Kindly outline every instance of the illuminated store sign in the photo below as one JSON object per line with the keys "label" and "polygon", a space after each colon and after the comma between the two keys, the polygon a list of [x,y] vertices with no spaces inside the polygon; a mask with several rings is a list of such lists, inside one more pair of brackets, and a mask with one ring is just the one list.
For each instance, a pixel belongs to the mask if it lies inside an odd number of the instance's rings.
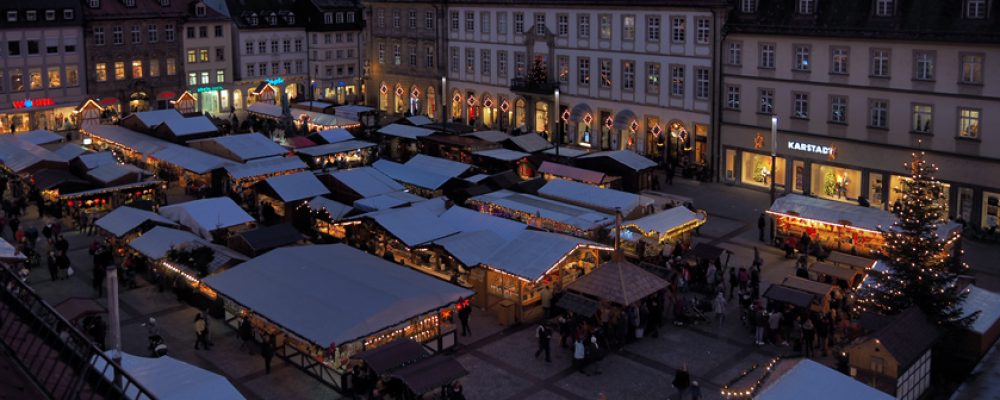
{"label": "illuminated store sign", "polygon": [[13,101],[13,107],[17,109],[29,108],[38,107],[51,106],[55,105],[54,99],[50,98],[29,99],[31,98],[19,101]]}

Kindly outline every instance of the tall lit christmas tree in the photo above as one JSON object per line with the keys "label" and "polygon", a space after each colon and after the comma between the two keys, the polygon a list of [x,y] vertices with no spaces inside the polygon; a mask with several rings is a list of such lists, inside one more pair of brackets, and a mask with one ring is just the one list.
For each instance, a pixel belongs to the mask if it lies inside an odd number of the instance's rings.
{"label": "tall lit christmas tree", "polygon": [[958,271],[954,271],[951,255],[947,254],[944,243],[937,232],[943,211],[939,198],[945,194],[943,185],[932,176],[938,167],[927,162],[922,152],[913,154],[911,162],[905,164],[911,173],[910,180],[902,185],[902,198],[891,208],[896,217],[893,226],[882,230],[886,245],[884,256],[889,269],[882,273],[876,273],[876,283],[861,295],[858,305],[881,314],[896,314],[912,306],[917,306],[934,321],[942,325],[963,326],[972,322],[978,314],[965,316],[961,307],[967,294],[956,285]]}

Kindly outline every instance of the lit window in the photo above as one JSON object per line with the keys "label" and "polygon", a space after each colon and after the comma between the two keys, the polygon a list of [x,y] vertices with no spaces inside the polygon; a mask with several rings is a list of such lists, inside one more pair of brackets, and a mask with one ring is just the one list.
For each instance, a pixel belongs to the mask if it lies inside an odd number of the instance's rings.
{"label": "lit window", "polygon": [[980,110],[976,109],[960,108],[959,111],[959,137],[977,139],[979,138],[980,126]]}

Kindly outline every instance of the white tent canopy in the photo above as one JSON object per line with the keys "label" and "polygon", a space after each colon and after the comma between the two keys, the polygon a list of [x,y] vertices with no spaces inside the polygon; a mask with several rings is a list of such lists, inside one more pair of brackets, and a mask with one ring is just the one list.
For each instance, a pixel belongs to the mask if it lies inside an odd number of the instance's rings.
{"label": "white tent canopy", "polygon": [[148,221],[171,226],[177,226],[174,222],[156,213],[127,206],[122,206],[113,210],[95,222],[97,226],[114,235],[117,237],[121,237]]}
{"label": "white tent canopy", "polygon": [[525,230],[516,237],[484,260],[483,264],[533,281],[540,278],[564,256],[581,246],[589,246],[609,250],[610,248],[587,240],[556,233],[529,230]]}
{"label": "white tent canopy", "polygon": [[359,195],[365,198],[398,191],[403,191],[405,188],[388,176],[372,167],[362,167],[346,170],[342,170],[330,173],[330,177],[342,184]]}
{"label": "white tent canopy", "polygon": [[270,177],[265,181],[283,202],[289,202],[307,199],[329,193],[329,191],[323,184],[312,172],[305,171],[297,173]]}
{"label": "white tent canopy", "polygon": [[254,222],[256,221],[231,199],[227,197],[216,197],[191,201],[160,208],[159,213],[163,216],[177,222],[210,241],[212,237],[211,232],[217,230]]}
{"label": "white tent canopy", "polygon": [[320,346],[338,345],[354,341],[409,320],[414,317],[448,306],[460,299],[471,296],[473,292],[379,258],[343,244],[300,246],[275,249],[234,268],[206,278],[202,281],[221,294],[303,338]]}
{"label": "white tent canopy", "polygon": [[633,213],[637,208],[650,205],[653,201],[640,195],[607,188],[603,188],[573,181],[558,179],[548,182],[538,190],[539,195],[557,200],[582,204],[599,211],[613,213],[616,208],[621,210],[622,214],[627,216]]}
{"label": "white tent canopy", "polygon": [[130,247],[152,260],[158,260],[164,258],[169,250],[173,247],[183,244],[193,242],[204,244],[208,243],[196,235],[189,232],[171,228],[158,226],[129,243]]}
{"label": "white tent canopy", "polygon": [[[121,365],[123,370],[159,400],[169,400],[210,399],[217,400],[242,400],[246,398],[225,377],[168,356],[153,358],[142,357],[122,352]],[[113,379],[114,370],[105,367],[106,362],[104,358],[95,357],[93,363],[97,370],[105,370],[106,376],[109,380]],[[133,386],[126,390],[125,394],[130,398],[134,398],[139,394],[137,389]],[[112,358],[112,351],[108,351],[105,355]]]}
{"label": "white tent canopy", "polygon": [[704,216],[693,212],[685,207],[675,207],[649,215],[633,220],[628,220],[623,222],[623,226],[633,225],[645,233],[652,232],[664,233],[688,223],[696,221],[704,221]]}
{"label": "white tent canopy", "polygon": [[245,134],[231,135],[199,140],[188,142],[190,146],[224,157],[234,159],[240,162],[245,162],[250,160],[283,155],[287,150],[265,136],[259,133],[249,133]]}
{"label": "white tent canopy", "polygon": [[844,399],[857,400],[891,400],[893,397],[837,371],[808,359],[801,359],[797,364],[782,375],[777,377],[756,396],[754,400],[840,400]]}

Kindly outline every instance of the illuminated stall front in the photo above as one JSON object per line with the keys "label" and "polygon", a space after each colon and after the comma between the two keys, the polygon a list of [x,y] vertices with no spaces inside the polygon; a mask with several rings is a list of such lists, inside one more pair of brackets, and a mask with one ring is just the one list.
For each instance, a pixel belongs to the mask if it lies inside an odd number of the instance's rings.
{"label": "illuminated stall front", "polygon": [[224,307],[226,323],[236,329],[242,317],[247,317],[256,328],[275,338],[277,355],[300,367],[307,373],[337,390],[345,390],[351,355],[376,348],[405,337],[424,344],[434,352],[449,349],[456,344],[454,321],[456,307],[475,292],[418,273],[343,244],[287,247],[276,249],[222,273],[205,278],[203,282],[218,294]]}
{"label": "illuminated stall front", "polygon": [[637,258],[652,257],[663,253],[667,249],[667,254],[676,246],[680,245],[689,248],[695,229],[707,222],[707,212],[700,210],[696,213],[685,207],[675,207],[633,220],[626,220],[622,225],[622,248],[627,256]]}
{"label": "illuminated stall front", "polygon": [[[776,200],[767,212],[774,220],[775,234],[775,245],[788,240],[795,242],[804,234],[808,235],[812,241],[829,250],[836,250],[856,255],[871,256],[883,251],[885,244],[881,229],[890,229],[897,218],[892,214],[879,209],[859,206],[831,200],[827,200],[792,194],[788,194]],[[937,235],[946,244],[946,251],[950,251],[952,244],[961,237],[960,225],[951,220],[938,224]]]}
{"label": "illuminated stall front", "polygon": [[273,157],[264,159],[250,161],[244,164],[235,164],[227,165],[224,169],[228,179],[227,190],[233,193],[249,198],[252,194],[252,189],[254,185],[263,180],[275,176],[296,173],[306,170],[309,167],[297,157]]}
{"label": "illuminated stall front", "polygon": [[308,164],[310,168],[315,169],[334,167],[338,170],[370,165],[375,158],[376,143],[358,140],[345,141],[302,148],[295,150],[300,158]]}
{"label": "illuminated stall front", "polygon": [[532,195],[514,192],[507,190],[500,190],[495,192],[472,197],[466,201],[466,205],[483,213],[504,218],[520,221],[528,225],[548,231],[567,234],[573,236],[590,240],[601,240],[603,228],[615,222],[613,216],[588,209]]}

